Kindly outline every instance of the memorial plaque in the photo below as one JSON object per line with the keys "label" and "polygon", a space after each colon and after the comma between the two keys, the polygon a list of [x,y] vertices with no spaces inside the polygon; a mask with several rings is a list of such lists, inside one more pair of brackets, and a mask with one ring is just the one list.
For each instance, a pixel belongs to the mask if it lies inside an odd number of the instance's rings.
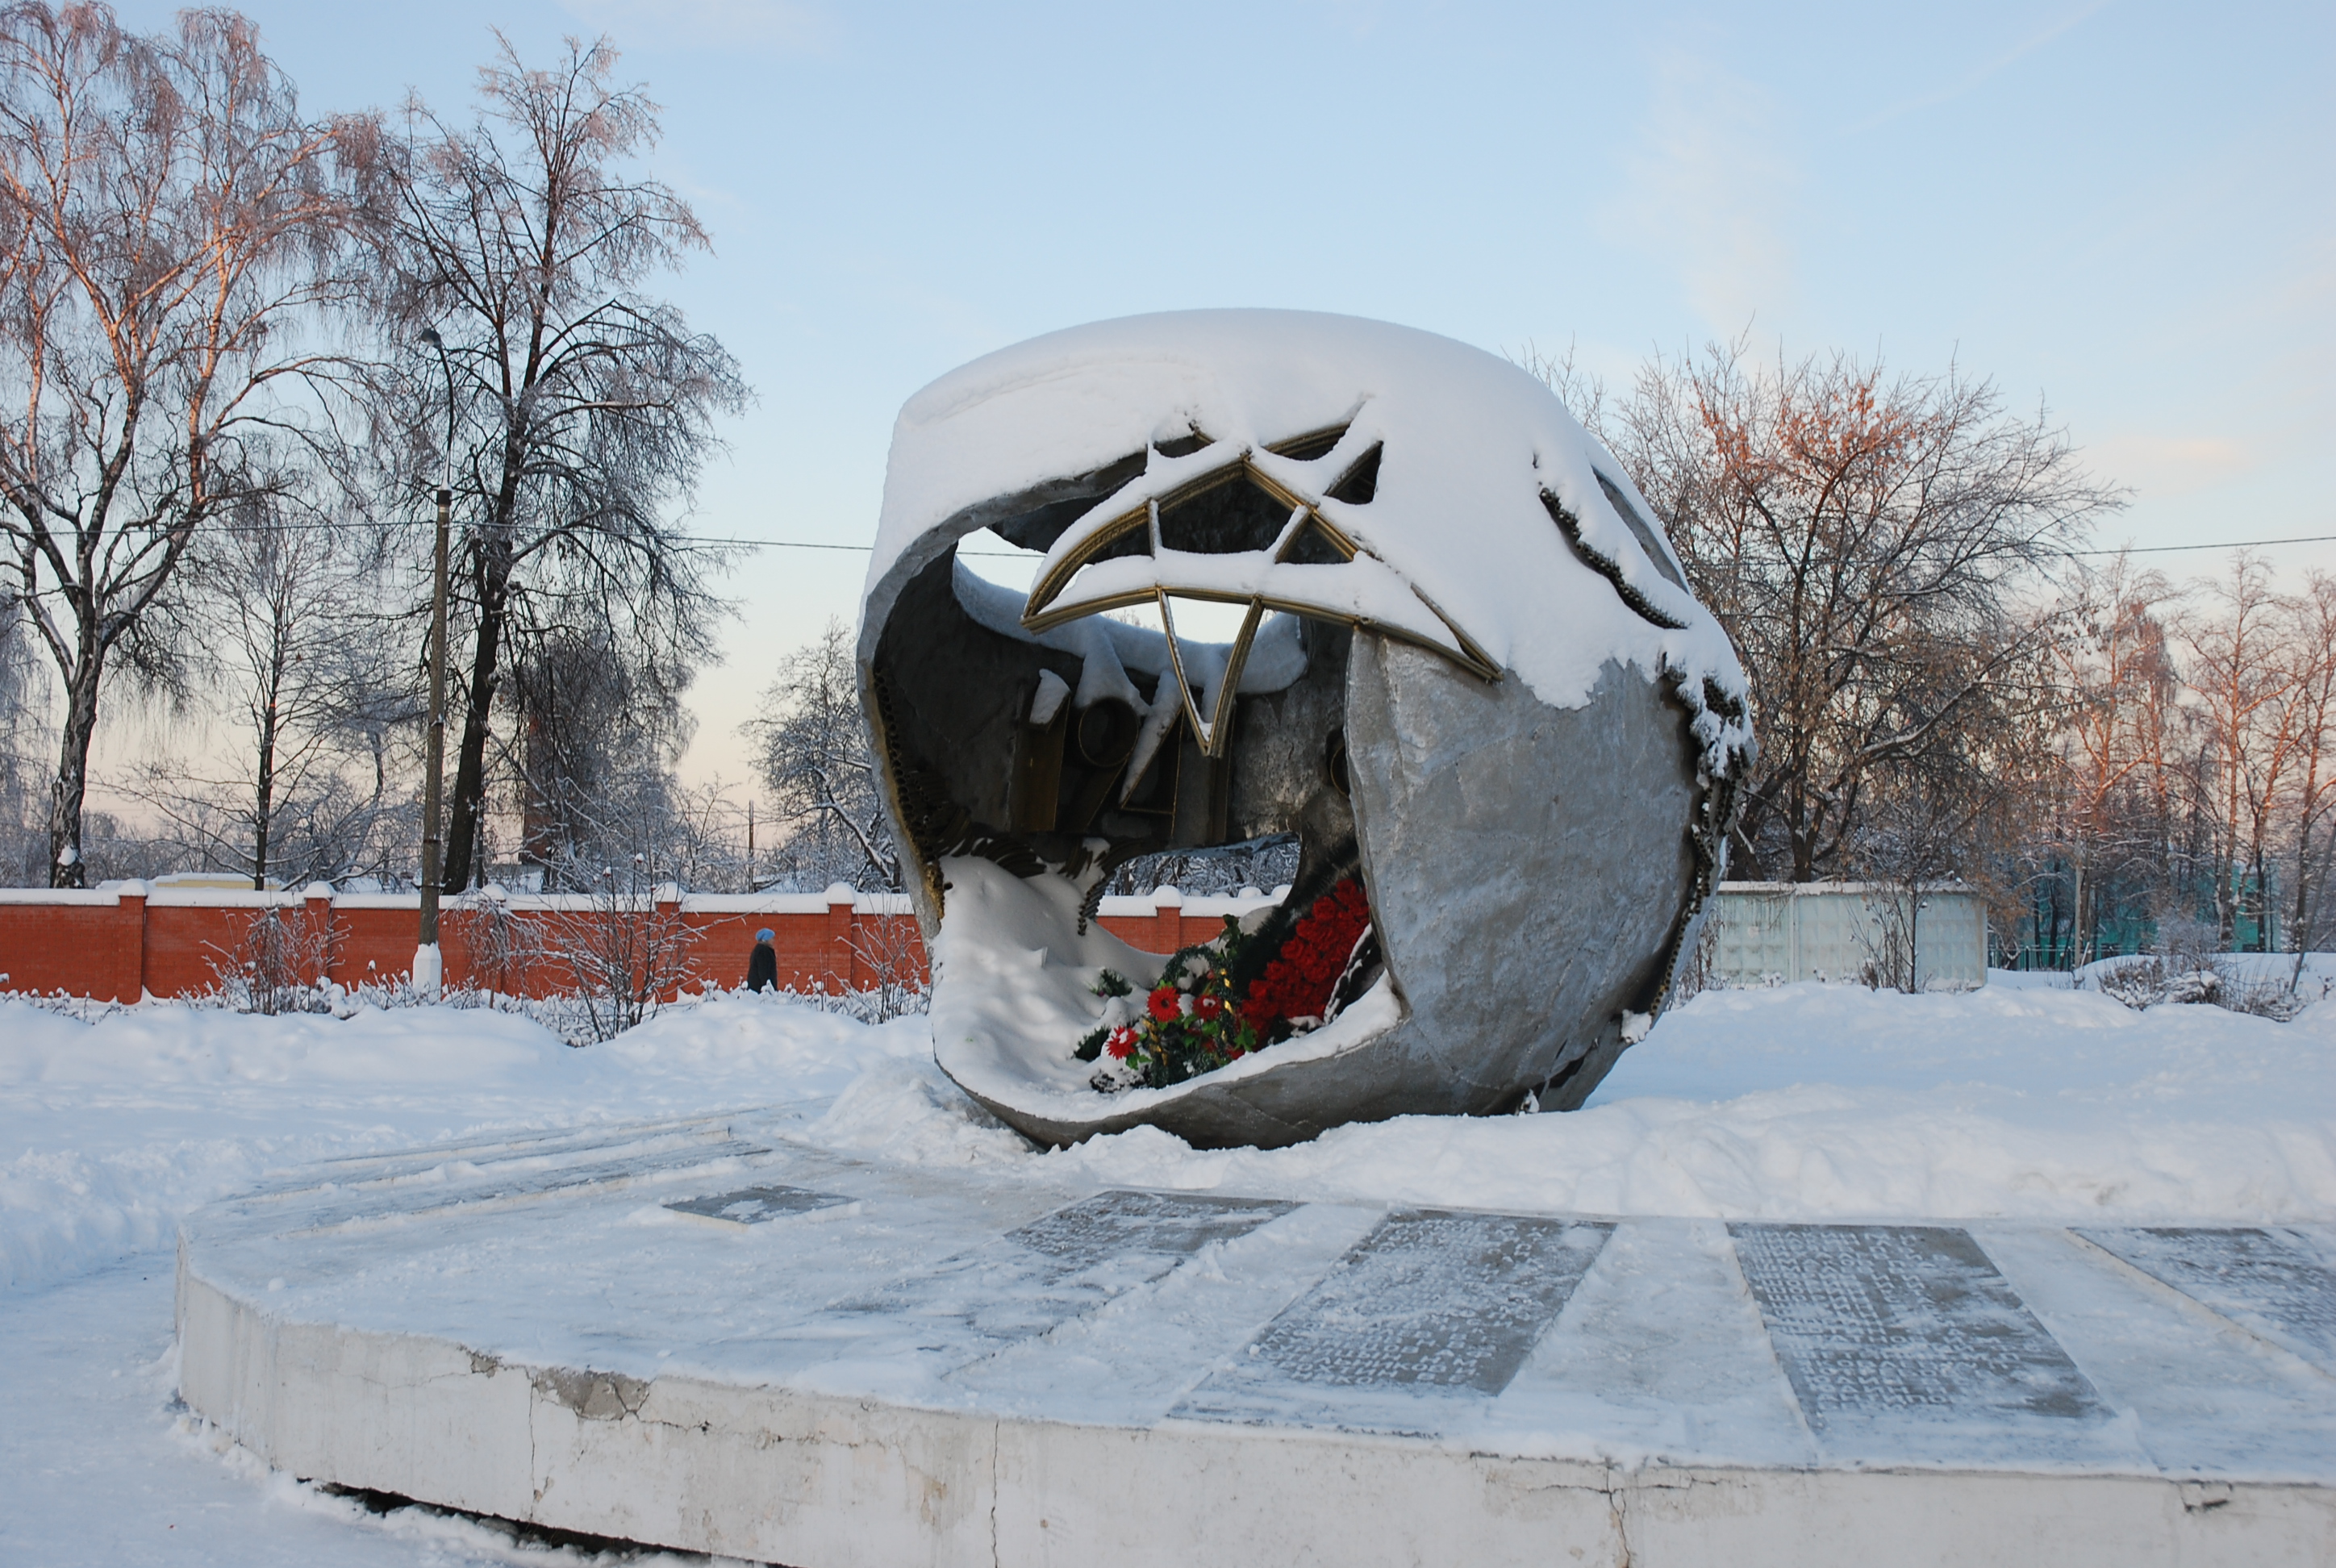
{"label": "memorial plaque", "polygon": [[1275,1320],[1254,1344],[1255,1358],[1292,1380],[1349,1386],[1427,1384],[1498,1394],[1508,1383],[1585,1273],[1612,1226],[1516,1216],[1419,1211],[1392,1213],[1350,1251],[1324,1280]]}
{"label": "memorial plaque", "polygon": [[1836,1428],[2031,1417],[2056,1423],[2091,1424],[2108,1415],[2092,1387],[1964,1230],[1942,1227],[1730,1224],[1739,1262],[1805,1417],[1821,1440]]}
{"label": "memorial plaque", "polygon": [[719,1141],[691,1141],[627,1157],[531,1169],[520,1161],[500,1162],[442,1184],[383,1186],[346,1193],[347,1203],[333,1202],[300,1214],[301,1230],[315,1231],[393,1220],[400,1222],[454,1212],[618,1190],[647,1178],[686,1172],[692,1167],[772,1154],[770,1145],[731,1137]]}
{"label": "memorial plaque", "polygon": [[1594,1261],[1613,1227],[1538,1217],[1398,1210],[1387,1215],[1311,1288],[1278,1315],[1237,1358],[1192,1391],[1171,1414],[1189,1418],[1432,1435],[1505,1388]]}
{"label": "memorial plaque", "polygon": [[1292,1203],[1181,1193],[1160,1193],[1124,1190],[1104,1193],[1056,1211],[1007,1233],[1007,1239],[1055,1261],[1064,1272],[1076,1272],[1125,1254],[1189,1255],[1212,1242],[1240,1236],[1298,1206]]}
{"label": "memorial plaque", "polygon": [[383,1154],[343,1156],[321,1163],[291,1177],[260,1183],[234,1200],[239,1209],[327,1194],[349,1194],[414,1186],[443,1187],[450,1181],[475,1183],[493,1179],[498,1173],[569,1169],[616,1154],[635,1158],[660,1152],[736,1144],[730,1117],[691,1117],[610,1128],[453,1141]]}
{"label": "memorial plaque", "polygon": [[2136,1268],[2331,1373],[2336,1373],[2336,1274],[2302,1236],[2285,1231],[2246,1228],[2154,1227],[2078,1231],[2078,1234]]}
{"label": "memorial plaque", "polygon": [[670,1203],[663,1206],[675,1213],[741,1226],[765,1222],[787,1215],[836,1206],[853,1201],[848,1197],[784,1185],[756,1187]]}
{"label": "memorial plaque", "polygon": [[1208,1243],[1240,1237],[1298,1207],[1294,1203],[1192,1194],[1114,1191],[1097,1194],[1056,1210],[918,1276],[894,1282],[877,1293],[837,1303],[837,1310],[855,1314],[882,1314],[927,1327],[918,1332],[923,1349],[951,1354],[937,1339],[957,1341],[967,1358],[993,1351],[998,1344],[1041,1333],[1165,1274]]}

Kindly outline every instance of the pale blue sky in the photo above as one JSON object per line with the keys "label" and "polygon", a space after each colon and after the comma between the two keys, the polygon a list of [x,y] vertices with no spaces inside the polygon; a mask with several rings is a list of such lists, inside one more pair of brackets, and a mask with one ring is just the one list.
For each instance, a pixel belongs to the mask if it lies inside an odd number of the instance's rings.
{"label": "pale blue sky", "polygon": [[[1263,305],[1346,311],[1425,326],[1498,352],[1564,347],[1617,378],[1646,355],[1745,329],[1773,352],[1843,347],[1923,372],[1957,358],[2026,409],[2046,400],[2101,472],[2136,492],[2105,541],[2156,544],[2336,532],[2335,6],[2120,5],[1725,7],[1354,3],[954,7],[721,0],[416,0],[365,6],[247,4],[312,108],[393,105],[410,85],[445,110],[463,107],[493,24],[546,62],[564,33],[608,33],[667,112],[657,171],[692,198],[715,240],[671,292],[739,355],[760,396],[705,484],[696,525],[706,533],[865,543],[872,533],[891,418],[920,385],[983,351],[1088,319],[1166,307]],[[862,556],[768,550],[741,561],[727,665],[705,676],[689,774],[745,777],[735,727],[780,654],[856,607]],[[2273,551],[2282,565],[2336,564],[2336,545]],[[2162,565],[2213,570],[2219,554],[2160,559]],[[154,26],[170,7],[130,5],[125,18]]]}

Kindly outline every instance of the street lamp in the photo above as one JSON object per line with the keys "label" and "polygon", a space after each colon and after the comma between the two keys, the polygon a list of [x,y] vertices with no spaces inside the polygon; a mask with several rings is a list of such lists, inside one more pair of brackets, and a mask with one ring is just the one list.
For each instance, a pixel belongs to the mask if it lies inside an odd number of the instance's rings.
{"label": "street lamp", "polygon": [[443,972],[439,936],[439,907],[443,866],[442,816],[445,691],[446,634],[452,450],[455,435],[455,405],[453,382],[443,339],[435,328],[423,328],[419,340],[435,351],[445,379],[447,400],[447,434],[442,452],[442,482],[435,492],[436,512],[433,603],[429,648],[430,679],[430,716],[425,755],[424,828],[418,944],[411,977],[415,989],[433,998],[439,993]]}

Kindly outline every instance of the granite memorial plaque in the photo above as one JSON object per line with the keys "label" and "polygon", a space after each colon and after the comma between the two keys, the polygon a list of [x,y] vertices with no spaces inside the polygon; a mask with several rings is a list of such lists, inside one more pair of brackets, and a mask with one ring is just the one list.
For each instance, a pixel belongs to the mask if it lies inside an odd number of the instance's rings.
{"label": "granite memorial plaque", "polygon": [[1316,1287],[1279,1317],[1256,1341],[1256,1358],[1297,1381],[1350,1385],[1427,1383],[1495,1394],[1504,1388],[1588,1269],[1612,1227],[1524,1217],[1422,1211],[1390,1213]]}
{"label": "granite memorial plaque", "polygon": [[1298,1206],[1290,1202],[1122,1190],[1104,1193],[1056,1211],[1007,1233],[1007,1239],[1049,1259],[1062,1273],[1075,1273],[1124,1255],[1137,1254],[1171,1260],[1195,1252],[1209,1242],[1240,1236]]}
{"label": "granite memorial plaque", "polygon": [[2336,1272],[2302,1236],[2282,1230],[2247,1228],[2151,1227],[2079,1230],[2078,1234],[2137,1269],[2331,1373],[2336,1373]]}
{"label": "granite memorial plaque", "polygon": [[917,1329],[921,1349],[965,1360],[988,1353],[1007,1342],[1042,1333],[1134,1288],[1161,1278],[1209,1243],[1241,1237],[1299,1206],[1293,1203],[1197,1194],[1111,1191],[1078,1201],[871,1295],[837,1303],[841,1312],[889,1315]]}
{"label": "granite memorial plaque", "polygon": [[1497,1395],[1504,1389],[1593,1262],[1613,1227],[1547,1218],[1434,1211],[1398,1211],[1387,1215],[1315,1285],[1272,1320],[1235,1361],[1187,1396],[1173,1414],[1194,1418],[1276,1421],[1406,1431],[1433,1430],[1455,1395],[1466,1402]]}
{"label": "granite memorial plaque", "polygon": [[2030,1312],[1966,1231],[1946,1227],[1731,1223],[1738,1260],[1803,1414],[1822,1445],[1843,1431],[1974,1420],[2097,1423],[2108,1415],[2090,1383]]}
{"label": "granite memorial plaque", "polygon": [[341,1156],[275,1181],[263,1182],[232,1201],[240,1211],[323,1197],[341,1201],[411,1189],[441,1193],[450,1184],[471,1185],[510,1178],[512,1173],[550,1174],[607,1164],[612,1157],[633,1160],[667,1152],[702,1153],[709,1144],[725,1153],[739,1143],[728,1117],[694,1117],[618,1128],[455,1141],[384,1154]]}
{"label": "granite memorial plaque", "polygon": [[755,1187],[669,1203],[663,1206],[675,1213],[735,1225],[751,1225],[768,1222],[784,1216],[841,1205],[854,1201],[845,1196],[784,1185]]}
{"label": "granite memorial plaque", "polygon": [[646,1178],[674,1174],[719,1162],[743,1160],[773,1154],[771,1145],[737,1138],[715,1141],[686,1141],[618,1158],[544,1166],[527,1160],[499,1161],[442,1183],[377,1185],[331,1196],[338,1200],[301,1213],[301,1229],[312,1231],[390,1221],[401,1222],[452,1213],[618,1190]]}

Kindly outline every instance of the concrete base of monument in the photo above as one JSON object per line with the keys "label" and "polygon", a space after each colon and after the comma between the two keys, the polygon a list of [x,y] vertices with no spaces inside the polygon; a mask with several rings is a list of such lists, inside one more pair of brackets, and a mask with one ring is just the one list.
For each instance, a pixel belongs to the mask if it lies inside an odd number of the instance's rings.
{"label": "concrete base of monument", "polygon": [[183,1398],[270,1464],[297,1475],[579,1532],[787,1564],[1484,1563],[2317,1563],[2336,1537],[2336,1237],[2321,1229],[2070,1229],[1981,1223],[1809,1226],[1391,1209],[1242,1194],[1082,1190],[845,1161],[800,1144],[784,1109],[340,1162],[200,1213],[181,1233],[178,1313]]}

